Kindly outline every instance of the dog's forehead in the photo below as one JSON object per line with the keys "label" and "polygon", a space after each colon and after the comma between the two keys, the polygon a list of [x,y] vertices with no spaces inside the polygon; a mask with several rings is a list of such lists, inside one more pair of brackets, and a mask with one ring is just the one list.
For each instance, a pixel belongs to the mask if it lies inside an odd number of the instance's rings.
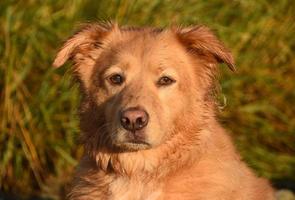
{"label": "dog's forehead", "polygon": [[153,33],[137,32],[135,33],[126,34],[121,37],[119,42],[115,42],[112,48],[116,50],[116,56],[118,61],[126,63],[126,66],[130,65],[134,65],[155,71],[161,71],[168,67],[176,67],[182,62],[186,62],[186,57],[184,49],[177,40],[174,34],[170,32],[162,32],[155,34]]}

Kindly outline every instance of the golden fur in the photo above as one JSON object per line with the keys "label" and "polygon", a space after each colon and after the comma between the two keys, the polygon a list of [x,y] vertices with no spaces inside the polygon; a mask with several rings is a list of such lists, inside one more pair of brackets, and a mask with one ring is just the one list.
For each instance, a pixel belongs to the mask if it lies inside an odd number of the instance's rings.
{"label": "golden fur", "polygon": [[[54,66],[58,67],[64,64],[67,60],[71,59],[75,66],[75,74],[78,78],[83,96],[80,109],[82,140],[85,147],[85,153],[81,161],[68,196],[69,200],[92,200],[96,199],[123,200],[267,200],[274,199],[272,188],[266,180],[256,177],[252,172],[240,159],[234,148],[230,139],[217,121],[215,116],[216,104],[214,99],[215,77],[218,63],[224,62],[234,71],[234,62],[231,54],[209,29],[203,26],[180,28],[173,27],[168,29],[121,27],[115,24],[91,24],[84,27],[67,41],[59,52],[54,62]],[[126,131],[121,127],[118,113],[123,109],[136,106],[142,107],[149,113],[149,123],[144,129],[145,144],[126,143]],[[119,86],[110,84],[108,77],[113,74],[124,74],[125,82]],[[172,85],[160,86],[157,81],[164,76],[172,77],[175,81]]]}

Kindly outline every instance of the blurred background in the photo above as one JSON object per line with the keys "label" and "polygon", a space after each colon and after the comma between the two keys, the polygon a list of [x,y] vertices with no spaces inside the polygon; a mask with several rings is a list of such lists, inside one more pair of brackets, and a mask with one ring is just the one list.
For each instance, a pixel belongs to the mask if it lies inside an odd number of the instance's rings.
{"label": "blurred background", "polygon": [[222,107],[220,114],[220,121],[227,128],[234,139],[235,143],[243,158],[256,173],[271,180],[275,186],[293,189],[295,180],[295,15],[295,2],[291,0],[182,0],[104,0],[100,1],[78,0],[28,0],[24,1],[8,0],[0,0],[0,200],[13,196],[17,199],[29,198],[62,199],[68,182],[83,150],[78,144],[79,130],[77,111],[79,100],[78,86],[70,79],[70,65],[54,70],[51,65],[57,50],[65,39],[73,33],[80,23],[113,19],[121,24],[159,26],[163,27],[173,24],[187,25],[196,24],[204,24],[212,28],[216,33],[233,52],[237,65],[237,73],[232,73],[221,64],[221,94],[219,100]]}

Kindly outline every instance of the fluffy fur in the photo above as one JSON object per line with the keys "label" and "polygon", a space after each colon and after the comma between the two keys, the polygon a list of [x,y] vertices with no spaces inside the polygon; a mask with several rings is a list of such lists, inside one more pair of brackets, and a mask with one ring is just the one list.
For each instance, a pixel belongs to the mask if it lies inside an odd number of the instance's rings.
{"label": "fluffy fur", "polygon": [[[232,55],[207,27],[201,26],[184,28],[174,27],[166,29],[148,28],[120,27],[115,24],[88,24],[66,41],[54,61],[54,66],[58,67],[64,64],[69,58],[74,64],[74,74],[79,80],[83,97],[80,108],[82,139],[85,149],[85,154],[81,160],[68,196],[69,200],[96,200],[100,199],[119,200],[232,200],[269,200],[274,199],[272,188],[266,180],[256,177],[252,172],[240,159],[234,148],[230,139],[215,117],[216,105],[213,93],[216,86],[215,77],[218,63],[224,62],[234,71],[234,63]],[[124,109],[139,106],[144,108],[150,116],[149,124],[143,130],[145,145],[141,144],[128,142],[126,138],[129,133],[120,125],[119,113]],[[124,82],[120,85],[111,85],[109,77],[113,74],[121,74],[124,78]],[[173,84],[163,86],[158,83],[159,79],[164,76],[168,76],[174,80]]]}

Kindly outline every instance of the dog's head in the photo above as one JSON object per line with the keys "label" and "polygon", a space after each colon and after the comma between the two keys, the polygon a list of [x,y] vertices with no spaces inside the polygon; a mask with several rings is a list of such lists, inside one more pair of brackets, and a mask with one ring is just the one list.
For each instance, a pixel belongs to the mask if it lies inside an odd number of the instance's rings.
{"label": "dog's head", "polygon": [[54,66],[58,67],[64,64],[69,59],[74,62],[76,75],[80,81],[84,95],[81,108],[81,128],[84,133],[85,144],[93,148],[102,148],[119,149],[123,151],[132,151],[153,148],[170,139],[179,129],[190,128],[190,124],[202,123],[206,117],[214,114],[211,105],[210,91],[212,87],[217,63],[224,62],[232,69],[234,69],[233,59],[230,53],[207,27],[201,26],[186,28],[171,28],[167,29],[119,27],[113,24],[91,24],[86,26],[65,42],[54,62]]}

